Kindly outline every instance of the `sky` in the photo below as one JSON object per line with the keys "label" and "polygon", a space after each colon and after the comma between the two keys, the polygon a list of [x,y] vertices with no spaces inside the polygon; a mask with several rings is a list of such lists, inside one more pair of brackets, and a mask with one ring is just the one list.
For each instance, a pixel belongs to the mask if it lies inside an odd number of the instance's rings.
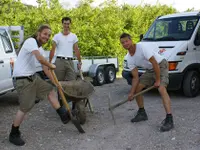
{"label": "sky", "polygon": [[[124,4],[124,3],[132,5],[147,4],[155,5],[158,1],[161,4],[165,4],[169,6],[173,6],[175,8],[180,12],[187,10],[189,8],[193,8],[200,11],[200,0],[117,0],[119,4]],[[68,8],[75,7],[79,0],[61,0],[59,1],[65,5],[66,6],[67,4]],[[36,5],[36,0],[20,0],[23,2],[27,4]],[[97,5],[104,1],[105,0],[93,0],[95,1],[94,5]]]}

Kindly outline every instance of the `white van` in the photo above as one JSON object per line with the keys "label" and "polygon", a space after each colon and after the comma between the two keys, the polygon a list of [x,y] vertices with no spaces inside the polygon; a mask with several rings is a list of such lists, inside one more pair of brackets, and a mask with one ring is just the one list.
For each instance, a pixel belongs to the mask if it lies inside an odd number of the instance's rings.
{"label": "white van", "polygon": [[[12,81],[12,73],[14,62],[15,62],[17,57],[15,49],[12,41],[10,36],[11,34],[10,32],[12,31],[17,32],[23,30],[21,26],[10,26],[4,27],[0,26],[0,95],[7,93],[9,91],[15,90],[14,89]],[[15,38],[17,38],[17,35],[15,35]],[[20,41],[18,41],[18,42],[22,42]],[[14,34],[16,34],[15,32]],[[17,44],[17,40],[16,42]]]}
{"label": "white van", "polygon": [[[191,97],[195,97],[199,93],[200,87],[200,12],[183,12],[185,13],[180,13],[167,15],[158,17],[141,40],[140,43],[146,47],[147,45],[150,49],[154,49],[158,53],[163,56],[168,60],[169,64],[169,82],[168,90],[182,90],[185,96]],[[125,68],[123,72],[123,75],[126,79],[128,72],[130,77],[130,72]],[[141,75],[145,70],[139,67],[139,74]]]}

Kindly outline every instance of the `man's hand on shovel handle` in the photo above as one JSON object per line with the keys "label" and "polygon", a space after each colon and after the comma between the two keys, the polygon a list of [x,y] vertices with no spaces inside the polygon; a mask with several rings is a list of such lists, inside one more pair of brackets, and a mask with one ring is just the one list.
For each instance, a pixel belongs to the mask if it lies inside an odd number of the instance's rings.
{"label": "man's hand on shovel handle", "polygon": [[78,70],[81,70],[82,64],[82,62],[78,62],[77,66]]}
{"label": "man's hand on shovel handle", "polygon": [[50,70],[51,68],[52,70],[56,69],[56,66],[54,64],[50,64],[49,68],[50,66]]}
{"label": "man's hand on shovel handle", "polygon": [[128,98],[129,101],[132,101],[133,99],[134,94],[133,93],[129,93]]}

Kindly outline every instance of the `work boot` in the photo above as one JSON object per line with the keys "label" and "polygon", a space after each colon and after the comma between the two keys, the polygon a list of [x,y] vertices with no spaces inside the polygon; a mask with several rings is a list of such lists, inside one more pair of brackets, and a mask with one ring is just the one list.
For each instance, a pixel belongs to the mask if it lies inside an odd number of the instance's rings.
{"label": "work boot", "polygon": [[56,110],[56,111],[60,117],[62,122],[64,123],[62,124],[66,124],[70,121],[70,117],[68,113],[65,108],[61,107],[60,108]]}
{"label": "work boot", "polygon": [[14,127],[12,124],[12,129],[9,135],[9,141],[15,145],[19,146],[23,146],[25,143],[23,139],[21,138],[21,134],[19,130],[19,127]]}
{"label": "work boot", "polygon": [[163,120],[161,124],[160,131],[163,132],[168,131],[174,128],[173,118],[172,115],[168,116],[168,114],[164,120]]}
{"label": "work boot", "polygon": [[139,109],[135,117],[132,119],[131,120],[132,123],[137,122],[148,120],[148,117],[145,111],[145,109],[139,110],[141,109]]}

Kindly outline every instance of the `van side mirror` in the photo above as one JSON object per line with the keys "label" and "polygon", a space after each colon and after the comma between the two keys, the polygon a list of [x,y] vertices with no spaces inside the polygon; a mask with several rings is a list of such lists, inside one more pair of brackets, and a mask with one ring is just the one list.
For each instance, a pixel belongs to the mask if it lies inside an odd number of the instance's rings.
{"label": "van side mirror", "polygon": [[140,34],[140,42],[143,38],[143,34]]}

